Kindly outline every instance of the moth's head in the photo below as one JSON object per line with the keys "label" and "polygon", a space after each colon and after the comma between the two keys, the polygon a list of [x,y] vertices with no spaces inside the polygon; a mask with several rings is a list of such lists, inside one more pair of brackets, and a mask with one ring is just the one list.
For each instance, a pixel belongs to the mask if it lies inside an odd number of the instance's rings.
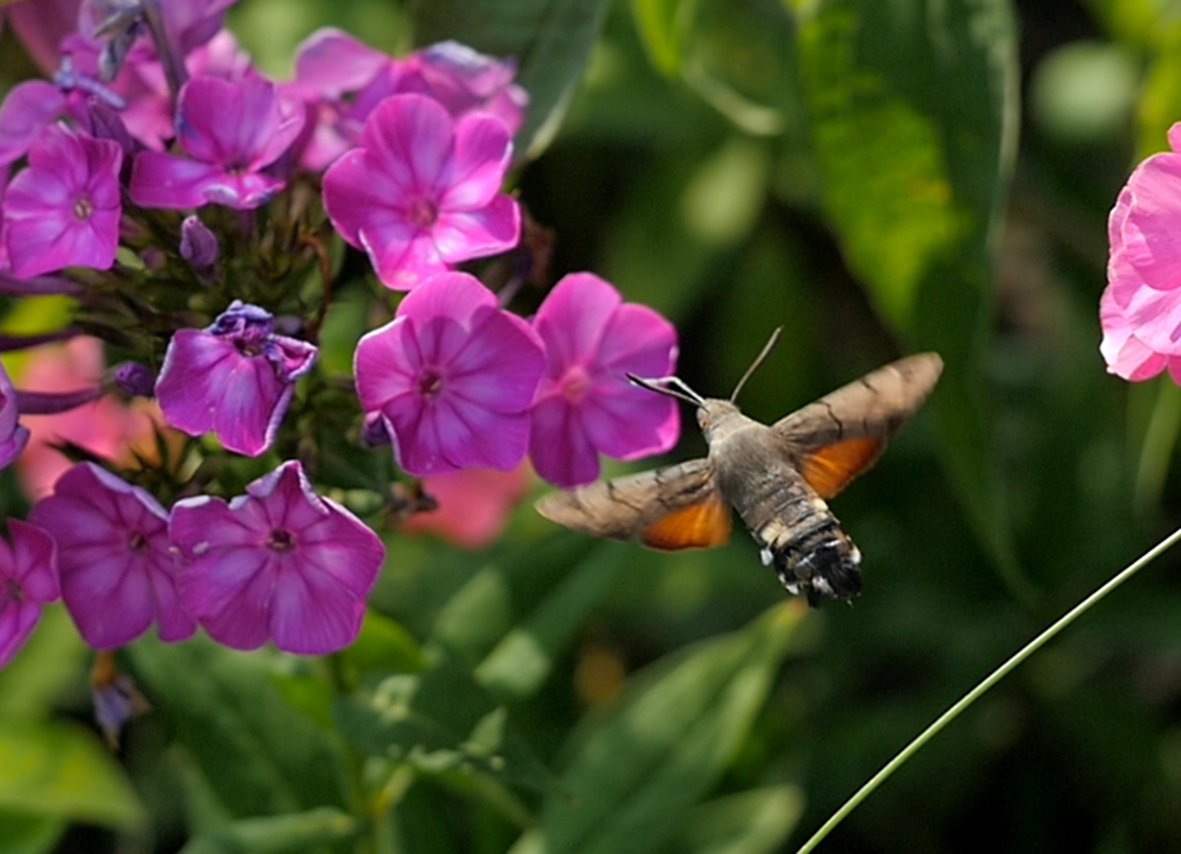
{"label": "moth's head", "polygon": [[729,400],[711,399],[705,399],[698,406],[696,415],[698,423],[706,439],[707,443],[711,441],[719,427],[732,417],[741,415],[739,408],[735,403]]}

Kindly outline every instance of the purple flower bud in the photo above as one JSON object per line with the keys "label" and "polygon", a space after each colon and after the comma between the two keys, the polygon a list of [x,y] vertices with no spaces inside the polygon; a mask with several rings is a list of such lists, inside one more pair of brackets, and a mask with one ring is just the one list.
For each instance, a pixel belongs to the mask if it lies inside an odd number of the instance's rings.
{"label": "purple flower bud", "polygon": [[170,343],[156,387],[156,395],[169,424],[195,437],[212,430],[228,450],[256,457],[270,445],[294,392],[294,382],[313,366],[318,349],[308,342],[273,334],[273,315],[259,307],[236,301],[205,330],[185,329],[177,332]]}
{"label": "purple flower bud", "polygon": [[219,245],[216,235],[195,215],[190,215],[183,220],[181,227],[180,253],[198,272],[207,272],[213,268],[219,258]]}
{"label": "purple flower bud", "polygon": [[113,374],[114,385],[127,397],[150,397],[154,395],[155,383],[155,377],[152,371],[144,364],[137,362],[125,362],[115,367]]}

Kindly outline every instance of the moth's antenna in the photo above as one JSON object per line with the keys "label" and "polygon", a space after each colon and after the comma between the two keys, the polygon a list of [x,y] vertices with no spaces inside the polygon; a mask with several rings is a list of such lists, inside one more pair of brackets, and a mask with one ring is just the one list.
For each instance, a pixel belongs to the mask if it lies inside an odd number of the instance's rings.
{"label": "moth's antenna", "polygon": [[628,373],[627,377],[633,383],[648,390],[685,401],[699,407],[705,405],[705,400],[697,393],[679,378],[674,376],[647,379]]}
{"label": "moth's antenna", "polygon": [[782,332],[782,327],[778,327],[773,332],[765,346],[758,356],[751,364],[746,371],[737,384],[729,400],[732,403],[736,402],[737,397],[745,384],[753,374],[761,365],[777,343]]}

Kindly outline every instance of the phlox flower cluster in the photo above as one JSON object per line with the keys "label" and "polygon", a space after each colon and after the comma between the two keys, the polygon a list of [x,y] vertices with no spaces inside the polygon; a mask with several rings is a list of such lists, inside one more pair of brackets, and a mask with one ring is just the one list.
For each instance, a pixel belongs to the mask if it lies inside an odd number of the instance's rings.
{"label": "phlox flower cluster", "polygon": [[[372,526],[419,509],[439,510],[435,519],[406,526],[443,528],[467,544],[486,543],[524,489],[524,461],[557,486],[575,486],[598,477],[600,453],[629,460],[671,448],[680,427],[675,402],[630,385],[627,373],[662,376],[675,372],[677,338],[671,323],[591,273],[571,273],[552,284],[523,232],[537,229],[507,184],[528,100],[512,64],[449,41],[393,58],[336,29],[313,33],[298,50],[293,80],[272,80],[257,69],[223,25],[231,0],[77,0],[75,15],[21,20],[18,34],[52,78],[20,82],[0,102],[0,293],[12,300],[68,296],[74,313],[67,325],[28,337],[4,336],[4,351],[52,343],[121,359],[97,380],[18,389],[0,365],[0,467],[29,468],[27,456],[64,453],[51,485],[37,480],[27,522],[11,518],[0,544],[0,667],[18,653],[46,604],[61,598],[85,641],[98,650],[118,648],[154,628],[162,641],[179,642],[200,631],[234,650],[269,644],[297,654],[328,654],[354,641],[387,552],[397,562],[395,534]],[[353,350],[351,375],[326,356],[321,336],[341,295],[365,300],[364,324],[342,345]],[[86,414],[138,398],[156,413],[136,422],[155,442],[107,435],[118,419]],[[511,310],[518,295],[532,316]],[[361,263],[339,263],[343,247]]]}
{"label": "phlox flower cluster", "polygon": [[1168,134],[1169,151],[1150,156],[1135,169],[1120,194],[1108,222],[1110,250],[1108,266],[1108,284],[1101,297],[1100,314],[1103,336],[1100,349],[1110,372],[1130,381],[1146,380],[1168,370],[1173,380],[1181,385],[1181,123],[1174,124]]}

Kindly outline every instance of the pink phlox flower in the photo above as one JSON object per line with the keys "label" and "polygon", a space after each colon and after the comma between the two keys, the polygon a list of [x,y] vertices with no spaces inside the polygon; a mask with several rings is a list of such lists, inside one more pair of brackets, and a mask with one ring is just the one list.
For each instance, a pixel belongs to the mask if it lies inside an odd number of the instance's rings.
{"label": "pink phlox flower", "polygon": [[129,642],[145,632],[153,621],[158,622],[160,639],[172,642],[190,637],[196,624],[181,606],[176,589],[178,565],[168,537],[168,513],[150,494],[91,463],[80,463],[69,470],[56,482],[53,494],[36,502],[29,516],[31,522],[47,530],[57,543],[62,596],[85,642],[98,649],[114,648]]}
{"label": "pink phlox flower", "polygon": [[122,211],[119,178],[123,152],[117,143],[75,132],[58,123],[45,128],[28,151],[28,166],[12,179],[5,195],[3,209],[5,241],[13,274],[25,278],[70,266],[83,266],[106,270],[112,265],[118,242],[118,228]]}
{"label": "pink phlox flower", "polygon": [[0,105],[0,166],[7,166],[23,156],[46,127],[63,114],[66,108],[66,97],[54,84],[41,80],[29,80],[18,84],[9,91]]}
{"label": "pink phlox flower", "polygon": [[1108,226],[1110,250],[1107,287],[1101,299],[1100,317],[1104,335],[1100,349],[1110,372],[1132,381],[1147,379],[1168,367],[1175,380],[1181,383],[1181,122],[1172,126],[1168,135],[1171,151],[1152,155],[1134,170],[1110,214]]}
{"label": "pink phlox flower", "polygon": [[0,469],[5,468],[13,462],[25,448],[30,435],[28,429],[18,423],[18,412],[16,391],[4,367],[0,363]]}
{"label": "pink phlox flower", "polygon": [[235,649],[255,649],[271,639],[280,650],[307,655],[326,654],[347,646],[358,635],[367,597],[384,560],[385,548],[374,532],[343,507],[314,493],[298,461],[290,461],[247,487],[247,494],[230,501],[204,496],[182,500],[173,507],[170,536],[185,560],[180,589],[184,603],[214,640]]}
{"label": "pink phlox flower", "polygon": [[76,28],[81,0],[39,0],[34,3],[27,2],[10,4],[4,7],[14,30],[28,53],[43,73],[52,74],[58,62],[60,45],[63,39]]}
{"label": "pink phlox flower", "polygon": [[398,95],[382,101],[366,120],[359,147],[344,154],[326,171],[323,181],[324,206],[333,224],[348,243],[367,252],[382,282],[393,289],[408,290],[431,275],[447,271],[451,264],[512,249],[520,237],[520,211],[514,199],[500,190],[511,158],[511,138],[500,120],[477,114],[454,121],[437,101],[418,95]]}
{"label": "pink phlox flower", "polygon": [[213,77],[194,77],[181,88],[177,110],[177,139],[188,158],[157,151],[143,151],[134,161],[128,193],[136,204],[147,207],[194,208],[210,202],[240,209],[252,209],[260,206],[285,187],[286,181],[264,171],[280,157],[297,138],[305,121],[303,112],[279,96],[275,85],[252,73],[236,83]]}
{"label": "pink phlox flower", "polygon": [[[140,459],[158,460],[158,434],[163,434],[174,451],[180,450],[179,435],[166,427],[156,402],[142,399],[126,403],[114,395],[104,395],[88,404],[56,415],[22,415],[21,419],[30,432],[28,445],[17,459],[16,466],[26,494],[35,499],[51,494],[54,482],[74,464],[56,448],[63,443],[73,443],[119,467],[134,468]],[[80,335],[63,344],[42,345],[29,351],[18,379],[24,390],[34,392],[47,391],[68,392],[97,386],[104,372],[102,343],[97,339]]]}
{"label": "pink phlox flower", "polygon": [[155,392],[168,423],[190,435],[200,435],[212,430],[228,450],[255,457],[270,445],[293,395],[295,381],[312,368],[318,351],[314,344],[274,334],[274,317],[262,308],[236,301],[205,330],[187,329],[175,333],[168,347]]}
{"label": "pink phlox flower", "polygon": [[35,526],[16,519],[8,519],[9,540],[0,539],[0,667],[6,665],[23,645],[39,621],[43,605],[60,598],[56,544],[48,533]]}
{"label": "pink phlox flower", "polygon": [[527,464],[522,464],[506,472],[485,468],[473,468],[431,476],[422,480],[422,488],[437,504],[436,509],[416,512],[400,526],[403,531],[434,533],[465,548],[478,549],[493,543],[505,528],[512,510],[528,490]]}
{"label": "pink phlox flower", "polygon": [[295,65],[295,80],[286,85],[294,95],[304,100],[313,112],[315,128],[301,156],[302,166],[318,172],[358,143],[365,120],[379,103],[393,94],[422,94],[440,102],[455,120],[477,111],[496,117],[504,123],[511,137],[520,128],[529,96],[513,82],[516,70],[514,61],[491,58],[450,40],[423,49],[401,59],[390,57],[342,31],[327,27],[314,33],[298,47]]}
{"label": "pink phlox flower", "polygon": [[671,449],[679,434],[679,412],[674,400],[631,385],[627,372],[648,378],[673,374],[677,356],[676,331],[668,320],[646,306],[623,302],[616,288],[590,273],[576,273],[565,276],[543,302],[532,324],[545,344],[547,365],[533,410],[530,457],[539,475],[559,486],[568,487],[593,481],[599,474],[598,452],[626,461]]}
{"label": "pink phlox flower", "polygon": [[429,279],[403,299],[392,322],[363,336],[353,358],[357,392],[365,412],[379,412],[385,421],[399,466],[420,477],[478,466],[507,471],[520,463],[528,445],[529,407],[545,364],[540,340],[523,320],[499,308],[494,295],[469,274],[449,273]]}
{"label": "pink phlox flower", "polygon": [[494,116],[503,122],[512,136],[522,125],[529,98],[524,89],[514,83],[517,69],[513,59],[502,60],[484,55],[459,42],[448,40],[424,48],[408,56],[399,69],[392,93],[421,92],[441,102],[455,118],[475,111]]}

